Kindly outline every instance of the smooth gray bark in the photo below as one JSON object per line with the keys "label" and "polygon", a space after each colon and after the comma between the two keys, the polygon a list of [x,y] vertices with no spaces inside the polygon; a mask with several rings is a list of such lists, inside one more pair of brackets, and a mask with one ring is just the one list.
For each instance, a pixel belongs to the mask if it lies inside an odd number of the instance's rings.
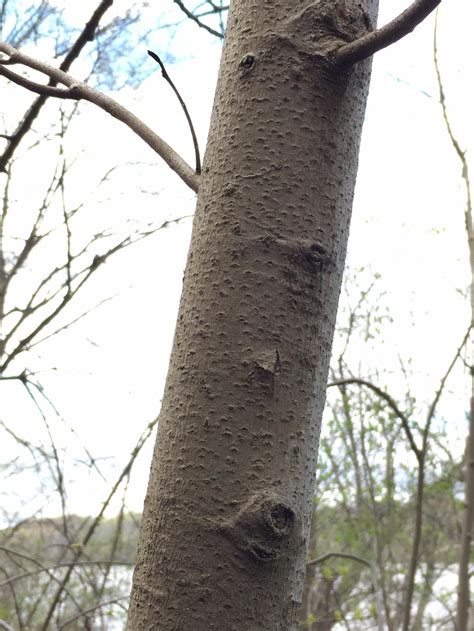
{"label": "smooth gray bark", "polygon": [[301,602],[321,416],[324,403],[329,360],[348,235],[361,132],[369,82],[370,62],[339,68],[331,60],[329,52],[365,33],[376,17],[376,0],[325,0],[313,3],[303,0],[233,0],[230,11],[179,314],[146,499],[129,615],[129,630],[195,630],[284,631],[296,628]]}

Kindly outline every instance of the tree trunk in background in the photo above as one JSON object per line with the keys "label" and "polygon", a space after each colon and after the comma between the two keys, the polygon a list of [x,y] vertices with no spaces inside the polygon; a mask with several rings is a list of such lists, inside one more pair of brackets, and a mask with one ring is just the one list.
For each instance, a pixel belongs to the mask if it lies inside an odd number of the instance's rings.
{"label": "tree trunk in background", "polygon": [[471,376],[472,387],[473,391],[470,402],[469,428],[465,456],[466,460],[465,469],[465,504],[463,513],[461,535],[461,548],[458,577],[458,591],[456,625],[456,631],[468,631],[474,627],[468,626],[468,622],[472,622],[472,611],[470,614],[470,559],[472,546],[474,507],[473,503],[474,487],[474,377]]}
{"label": "tree trunk in background", "polygon": [[[456,622],[456,631],[474,631],[474,612],[471,602],[470,575],[470,562],[472,550],[474,521],[474,358],[474,342],[471,329],[470,350],[470,370],[471,392],[469,411],[469,423],[465,454],[465,470],[464,507],[461,530],[460,555],[458,578]],[[462,177],[466,193],[465,224],[469,254],[470,274],[470,304],[471,326],[474,327],[474,230],[471,185],[468,163],[465,152],[461,151],[460,146],[453,135],[449,121],[437,58],[436,38],[435,41],[435,63],[445,124],[452,144],[462,164]]]}
{"label": "tree trunk in background", "polygon": [[[316,578],[315,576],[318,571],[317,565],[307,568],[302,596],[302,603],[299,613],[299,631],[330,631],[338,622],[334,609],[334,584],[338,576],[334,572],[329,576],[320,575]],[[317,549],[318,516],[313,506],[309,539],[307,548],[311,551]]]}
{"label": "tree trunk in background", "polygon": [[357,168],[360,137],[369,83],[370,62],[342,70],[329,61],[327,51],[366,32],[368,19],[374,24],[377,0],[324,0],[314,4],[306,0],[234,0],[231,6],[184,284],[143,518],[129,614],[129,630],[208,630],[271,631],[296,629],[302,593],[320,425]]}

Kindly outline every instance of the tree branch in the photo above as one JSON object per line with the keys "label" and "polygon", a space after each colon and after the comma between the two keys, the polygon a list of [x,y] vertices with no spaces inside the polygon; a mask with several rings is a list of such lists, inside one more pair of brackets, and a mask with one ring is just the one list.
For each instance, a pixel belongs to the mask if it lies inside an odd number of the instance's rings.
{"label": "tree branch", "polygon": [[[102,519],[104,514],[118,489],[121,485],[123,481],[130,473],[137,457],[158,423],[158,418],[148,424],[131,453],[129,460],[117,479],[111,490],[102,505],[101,509],[89,526],[85,535],[74,553],[72,561],[74,563],[79,559]],[[75,566],[71,565],[62,579],[61,584],[58,589],[53,598],[40,631],[47,631],[52,617],[65,589]]]}
{"label": "tree branch", "polygon": [[[56,82],[64,85],[68,89],[60,89],[61,92],[48,95],[63,98],[83,99],[89,101],[124,123],[155,151],[168,165],[193,191],[197,193],[199,178],[192,168],[160,137],[136,116],[112,98],[80,81],[75,79],[63,71],[29,56],[15,49],[4,42],[0,42],[0,52],[6,54],[13,62],[21,64],[48,76]],[[25,78],[9,70],[9,78],[20,85],[24,84]],[[6,68],[0,67],[1,74],[5,74]],[[41,86],[35,82],[30,82],[36,87]]]}
{"label": "tree branch", "polygon": [[59,563],[47,567],[41,566],[34,570],[25,571],[21,573],[10,577],[0,582],[0,587],[4,587],[9,584],[16,581],[43,573],[52,571],[58,569],[68,568],[72,566],[78,567],[99,566],[116,566],[133,567],[133,563],[125,561],[105,560],[90,560],[86,561],[79,561]]}
{"label": "tree branch", "polygon": [[441,0],[415,0],[410,6],[397,17],[381,28],[367,34],[356,40],[344,45],[336,50],[333,54],[333,60],[338,64],[354,64],[367,58],[373,55],[380,50],[396,42],[411,32],[440,4]]}
{"label": "tree branch", "polygon": [[441,379],[440,384],[428,411],[425,426],[423,432],[423,449],[428,441],[429,432],[432,420],[435,414],[436,408],[443,392],[448,378],[469,338],[473,324],[471,323],[468,328],[459,347],[457,349],[446,371]]}
{"label": "tree branch", "polygon": [[306,567],[312,567],[321,564],[327,560],[334,557],[339,558],[349,559],[364,565],[367,567],[371,568],[371,564],[366,560],[360,557],[353,554],[340,552],[333,552],[331,551],[326,553],[315,559],[311,560],[306,563]]}
{"label": "tree branch", "polygon": [[71,90],[68,90],[47,85],[37,83],[4,67],[4,65],[0,63],[0,75],[15,83],[20,86],[25,88],[32,92],[45,97],[54,97],[68,99],[78,99]]}
{"label": "tree branch", "polygon": [[174,0],[175,3],[187,17],[194,21],[198,26],[204,29],[213,35],[221,39],[224,37],[222,33],[220,33],[207,25],[200,21],[198,17],[193,14],[189,9],[187,9],[182,0]]}
{"label": "tree branch", "polygon": [[150,50],[148,50],[148,55],[158,63],[163,77],[173,90],[181,106],[186,117],[192,138],[195,154],[195,162],[196,166],[195,170],[198,175],[201,173],[201,161],[199,147],[197,137],[195,131],[189,112],[185,103],[178,90],[169,75],[163,63],[157,54]]}
{"label": "tree branch", "polygon": [[351,385],[357,385],[366,387],[374,392],[387,403],[401,423],[406,435],[411,448],[419,462],[422,456],[422,453],[420,449],[416,444],[409,425],[409,421],[407,417],[400,409],[392,396],[371,382],[362,379],[354,378],[347,378],[328,383],[328,387]]}
{"label": "tree branch", "polygon": [[74,616],[69,618],[58,627],[58,631],[60,631],[64,629],[71,624],[90,613],[95,611],[98,609],[114,604],[118,604],[122,600],[128,599],[128,595],[115,598],[104,602],[100,602],[80,612]]}
{"label": "tree branch", "polygon": [[[102,0],[94,12],[70,50],[60,65],[60,69],[67,72],[72,64],[78,57],[86,44],[94,39],[96,30],[103,16],[112,5],[114,0]],[[16,130],[8,139],[9,143],[0,158],[0,172],[5,171],[6,166],[23,138],[31,128],[32,124],[39,114],[47,99],[47,95],[42,94],[34,102],[26,113]],[[55,81],[49,81],[50,86],[54,87]]]}

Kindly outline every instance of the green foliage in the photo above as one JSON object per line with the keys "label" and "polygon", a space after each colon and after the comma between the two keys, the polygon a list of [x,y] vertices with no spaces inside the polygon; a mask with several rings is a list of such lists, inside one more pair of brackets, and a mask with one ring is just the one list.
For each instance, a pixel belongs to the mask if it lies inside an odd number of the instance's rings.
{"label": "green foliage", "polygon": [[[365,292],[356,310],[350,314],[348,325],[339,329],[349,336],[341,356],[334,359],[330,381],[338,381],[339,387],[329,389],[323,432],[321,436],[310,555],[313,560],[331,552],[351,555],[356,558],[331,557],[316,567],[307,601],[316,603],[311,631],[326,631],[342,620],[349,631],[376,628],[381,616],[388,628],[399,628],[415,530],[418,463],[409,445],[398,414],[377,391],[357,384],[345,385],[339,382],[353,373],[347,365],[351,342],[356,341],[360,355],[361,341],[378,340],[373,323],[387,323],[381,306],[374,312]],[[442,594],[432,595],[437,575],[433,566],[444,567],[457,563],[457,550],[453,543],[458,537],[458,521],[463,505],[456,496],[459,468],[444,450],[436,448],[437,444],[445,445],[444,425],[435,418],[428,436],[430,448],[426,460],[422,531],[414,606],[422,621],[428,619],[427,604]],[[415,438],[421,444],[420,434],[423,429],[416,399],[408,390],[396,404],[404,413]],[[382,392],[386,386],[377,374],[373,380]],[[375,596],[378,589],[378,602],[385,602],[378,613]],[[452,603],[452,589],[443,596]]]}
{"label": "green foliage", "polygon": [[315,615],[311,613],[306,619],[303,623],[303,625],[305,628],[309,628],[310,627],[317,622],[317,619]]}

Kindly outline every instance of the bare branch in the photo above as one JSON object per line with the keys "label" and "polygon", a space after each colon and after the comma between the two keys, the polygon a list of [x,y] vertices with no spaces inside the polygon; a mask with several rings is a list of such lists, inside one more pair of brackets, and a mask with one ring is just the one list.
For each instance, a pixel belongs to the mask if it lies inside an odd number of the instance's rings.
{"label": "bare branch", "polygon": [[[127,237],[117,245],[111,248],[104,254],[100,256],[96,255],[90,266],[89,266],[70,279],[67,286],[67,290],[70,295],[75,294],[84,281],[81,281],[80,285],[72,289],[70,282],[85,273],[89,274],[90,271],[95,270],[104,263],[114,254],[131,245],[133,245],[146,238],[151,236],[171,223],[178,223],[183,217],[177,219],[164,222],[163,224],[156,228],[140,234],[136,238]],[[91,307],[83,311],[71,321],[68,321],[41,338],[30,341],[27,346],[28,350],[40,344],[61,332],[68,329],[96,309],[102,305],[116,297],[116,295],[112,295],[101,300]],[[48,303],[50,301],[48,296]]]}
{"label": "bare branch", "polygon": [[[60,98],[68,98],[83,99],[89,101],[124,123],[131,129],[159,155],[170,167],[193,191],[197,193],[199,178],[191,167],[160,137],[136,116],[109,96],[89,86],[85,83],[77,80],[61,70],[18,51],[4,42],[0,42],[0,51],[17,63],[24,65],[48,76],[55,81],[69,88],[61,92]],[[16,75],[17,80],[20,75]]]}
{"label": "bare branch", "polygon": [[[71,301],[79,291],[99,267],[109,259],[112,255],[144,238],[153,234],[164,226],[160,227],[139,235],[135,240],[128,236],[101,255],[96,255],[90,264],[74,275],[70,280],[81,279],[72,290],[70,285],[66,285],[66,290],[58,305],[36,325],[36,327],[26,337],[19,341],[15,348],[10,352],[0,368],[0,372],[4,372],[13,359],[27,348],[31,348],[33,342],[38,334],[57,317],[57,316]],[[13,333],[18,327],[27,317],[30,313],[25,310],[21,318],[5,337],[4,340],[9,341]],[[45,300],[44,304],[51,301],[52,295]],[[65,266],[67,271],[67,262]],[[61,287],[57,293],[62,289]]]}
{"label": "bare branch", "polygon": [[437,406],[445,387],[447,380],[470,336],[471,330],[473,325],[471,323],[466,332],[460,345],[457,349],[447,369],[440,382],[440,384],[428,411],[423,434],[423,449],[428,441],[429,432],[432,420],[434,416]]}
{"label": "bare branch", "polygon": [[218,32],[201,21],[194,13],[187,9],[182,0],[174,0],[175,3],[185,15],[193,21],[201,28],[207,31],[211,34],[223,40],[223,33]]}
{"label": "bare branch", "polygon": [[128,599],[128,594],[127,596],[123,596],[103,602],[101,602],[89,608],[70,618],[63,623],[58,627],[58,631],[60,631],[78,620],[82,617],[98,609],[108,606],[112,604],[119,604],[119,601]]}
{"label": "bare branch", "polygon": [[110,7],[112,7],[114,0],[102,0],[93,13],[91,17],[84,27],[78,38],[64,59],[60,66],[61,70],[67,72],[71,65],[78,57],[86,44],[94,40],[96,30],[103,16]]}
{"label": "bare branch", "polygon": [[60,497],[63,517],[65,522],[66,510],[66,492],[64,484],[64,475],[61,466],[58,450],[47,418],[26,381],[22,380],[22,382],[27,392],[34,404],[43,420],[50,442],[53,455],[54,468],[50,468],[52,476],[56,483],[58,493]]}
{"label": "bare branch", "polygon": [[[34,381],[25,373],[20,374],[20,379],[22,382],[26,381],[31,388],[35,388],[37,392],[52,410],[55,415],[66,427],[77,440],[87,457],[87,461],[81,461],[89,467],[94,468],[100,477],[105,481],[107,481],[97,463],[98,458],[94,458],[92,454],[88,448],[81,440],[73,426],[68,423],[62,416],[53,402],[46,393],[44,388],[41,384]],[[38,406],[38,401],[36,401],[36,405]]]}
{"label": "bare branch", "polygon": [[[453,131],[447,107],[445,92],[438,59],[438,47],[437,43],[438,23],[438,11],[436,15],[433,46],[434,48],[434,60],[436,75],[438,86],[440,103],[442,110],[445,127],[452,145],[460,161],[462,170],[461,174],[466,194],[465,221],[470,259],[471,276],[474,272],[474,238],[473,215],[473,204],[471,190],[471,180],[468,162],[466,156],[466,152],[462,150],[460,144]],[[470,295],[471,305],[474,306],[474,279],[471,277],[470,290]]]}
{"label": "bare branch", "polygon": [[148,50],[148,54],[159,64],[163,78],[167,81],[177,97],[186,117],[191,134],[195,152],[195,158],[196,166],[195,170],[198,175],[201,173],[201,161],[199,147],[195,131],[189,112],[185,103],[175,85],[171,79],[163,63],[157,54],[150,50]]}
{"label": "bare branch", "polygon": [[[150,422],[140,437],[135,447],[132,451],[128,462],[120,474],[103,504],[100,511],[91,524],[80,544],[77,548],[73,558],[74,562],[78,560],[82,554],[83,550],[91,538],[99,524],[112,499],[125,478],[129,475],[132,468],[138,455],[152,433],[158,421],[158,418]],[[40,631],[47,631],[49,627],[49,623],[60,600],[74,568],[70,566],[62,580],[61,584],[53,598]]]}
{"label": "bare branch", "polygon": [[4,552],[9,558],[16,557],[23,559],[32,563],[43,570],[47,574],[48,574],[52,581],[56,582],[63,589],[79,611],[81,611],[81,609],[77,599],[72,593],[67,590],[66,586],[62,584],[62,579],[57,578],[52,571],[50,571],[46,568],[36,559],[30,556],[15,550],[6,547],[2,545],[0,547],[0,551]]}
{"label": "bare branch", "polygon": [[339,558],[349,559],[362,564],[370,568],[372,567],[370,563],[366,560],[358,556],[349,553],[335,552],[330,552],[326,553],[315,559],[311,560],[306,563],[306,567],[312,567],[321,564],[327,560],[334,557]]}
{"label": "bare branch", "polygon": [[334,381],[328,384],[328,387],[350,385],[357,385],[366,387],[370,389],[386,402],[401,422],[411,448],[418,460],[420,460],[422,453],[416,444],[409,425],[409,421],[405,414],[400,409],[392,396],[371,382],[362,379],[354,378],[347,378]]}
{"label": "bare branch", "polygon": [[0,588],[5,586],[13,582],[39,574],[52,571],[58,569],[68,568],[72,566],[78,567],[87,566],[114,566],[133,567],[133,563],[124,561],[106,560],[92,560],[90,561],[81,561],[58,563],[54,565],[46,567],[42,566],[34,570],[26,571],[20,574],[12,576],[5,580],[0,582]]}
{"label": "bare branch", "polygon": [[338,64],[354,64],[367,58],[373,55],[380,50],[396,42],[411,32],[440,4],[441,0],[415,0],[409,7],[393,20],[381,28],[367,34],[356,40],[344,45],[336,50],[332,55],[334,61]]}
{"label": "bare branch", "polygon": [[29,79],[4,67],[4,65],[0,63],[0,75],[1,75],[20,86],[25,88],[34,93],[47,97],[54,97],[68,99],[77,99],[77,98],[72,91],[46,85],[40,84]]}
{"label": "bare branch", "polygon": [[28,350],[32,349],[32,348],[41,344],[47,340],[70,328],[89,315],[92,311],[96,311],[101,306],[115,299],[120,293],[116,293],[105,298],[95,303],[94,305],[83,311],[76,317],[55,329],[50,333],[32,342],[28,346]]}
{"label": "bare branch", "polygon": [[[95,10],[74,44],[60,65],[60,69],[67,72],[72,64],[78,57],[86,44],[94,39],[96,30],[103,16],[112,5],[114,0],[102,0]],[[0,172],[5,171],[7,165],[21,141],[31,128],[32,124],[39,114],[47,99],[47,95],[43,94],[37,98],[26,113],[16,130],[8,139],[9,143],[6,149],[0,157]],[[50,87],[55,87],[55,83],[52,79],[49,83]]]}

